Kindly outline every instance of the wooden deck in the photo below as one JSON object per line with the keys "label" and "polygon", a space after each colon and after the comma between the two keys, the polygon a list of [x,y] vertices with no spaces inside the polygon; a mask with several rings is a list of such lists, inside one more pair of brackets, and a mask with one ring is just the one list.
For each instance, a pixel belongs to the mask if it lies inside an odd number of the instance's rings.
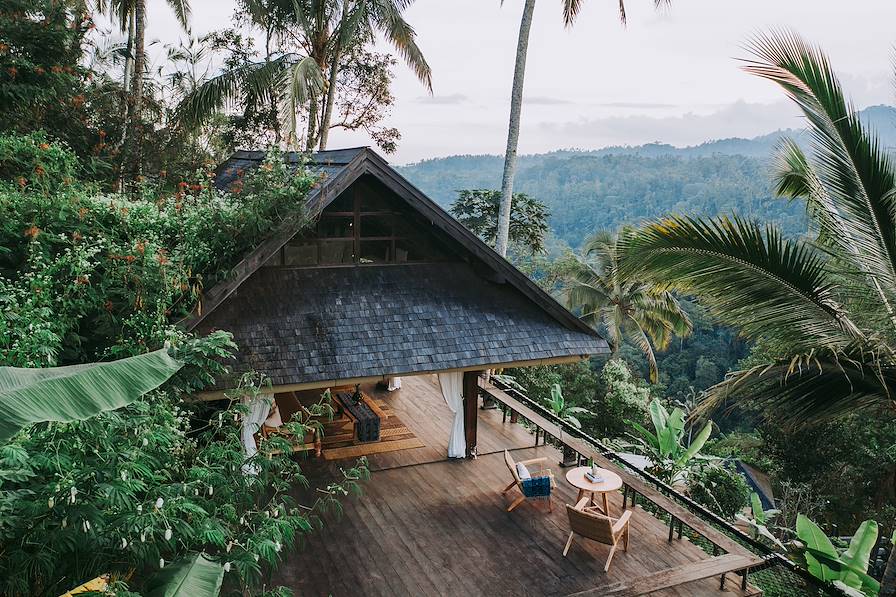
{"label": "wooden deck", "polygon": [[[373,473],[361,498],[346,501],[343,517],[326,516],[324,528],[312,535],[302,548],[288,554],[271,584],[284,585],[303,596],[404,595],[638,595],[652,582],[662,584],[662,579],[711,577],[651,593],[662,596],[734,596],[758,594],[753,590],[741,591],[737,575],[729,575],[722,591],[714,567],[732,562],[715,560],[687,540],[667,541],[668,527],[638,507],[632,517],[630,551],[618,553],[608,574],[602,571],[609,547],[577,539],[566,558],[561,553],[569,531],[563,504],[575,502],[576,490],[566,482],[558,465],[559,451],[546,446],[533,447],[536,438],[519,425],[503,423],[500,410],[480,411],[478,460],[445,460],[451,416],[433,377],[404,378],[404,389],[386,396],[389,406],[427,446],[420,448],[372,455],[369,459]],[[517,460],[547,455],[560,484],[553,494],[554,513],[528,503],[507,514],[505,510],[510,498],[500,494],[510,479],[500,452],[510,448]],[[323,484],[340,463],[309,459],[303,466],[313,485]],[[622,494],[610,495],[611,512],[618,517],[621,510]],[[644,581],[634,589],[631,581]],[[308,496],[296,492],[301,502]]]}

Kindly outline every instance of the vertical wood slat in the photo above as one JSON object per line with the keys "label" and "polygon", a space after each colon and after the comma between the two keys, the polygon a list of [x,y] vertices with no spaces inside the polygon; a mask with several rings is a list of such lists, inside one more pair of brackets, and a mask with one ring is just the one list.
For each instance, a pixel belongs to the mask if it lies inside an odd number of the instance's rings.
{"label": "vertical wood slat", "polygon": [[468,371],[463,373],[463,394],[464,416],[464,425],[466,441],[466,456],[470,458],[476,455],[477,440],[479,380],[480,371]]}

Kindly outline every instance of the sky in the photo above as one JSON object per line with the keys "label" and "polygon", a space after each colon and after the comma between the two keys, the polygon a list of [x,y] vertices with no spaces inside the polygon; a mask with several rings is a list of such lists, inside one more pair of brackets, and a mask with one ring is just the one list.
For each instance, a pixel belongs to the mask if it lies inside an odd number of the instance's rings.
{"label": "sky", "polygon": [[[521,153],[538,153],[567,148],[593,149],[612,145],[631,145],[657,141],[682,146],[733,136],[750,137],[802,125],[796,110],[773,84],[742,72],[738,60],[749,56],[743,46],[752,35],[778,28],[789,28],[826,50],[849,95],[859,107],[894,101],[893,69],[896,3],[889,0],[750,0],[673,0],[671,6],[656,11],[651,0],[627,0],[628,25],[620,25],[615,0],[588,0],[573,28],[563,27],[560,0],[538,0],[530,38],[519,149]],[[419,43],[433,71],[432,96],[401,62],[396,68],[393,90],[396,100],[387,124],[397,127],[403,135],[397,152],[386,158],[397,165],[454,154],[504,153],[516,45],[523,0],[464,0],[417,0],[404,15],[417,31]],[[228,26],[235,6],[231,0],[191,0],[193,35],[199,35]],[[164,0],[148,0],[148,38],[174,43],[184,36]],[[330,148],[373,144],[363,133],[332,132]]]}

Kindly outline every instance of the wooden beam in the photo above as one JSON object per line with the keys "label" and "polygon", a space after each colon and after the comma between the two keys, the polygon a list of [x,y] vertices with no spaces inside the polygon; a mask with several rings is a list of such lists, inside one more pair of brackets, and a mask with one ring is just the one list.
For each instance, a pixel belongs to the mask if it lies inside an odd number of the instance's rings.
{"label": "wooden beam", "polygon": [[[499,363],[485,363],[463,368],[436,370],[406,371],[396,371],[377,375],[352,378],[320,380],[272,386],[268,392],[277,393],[315,389],[323,389],[336,386],[350,385],[383,380],[389,377],[399,377],[424,375],[455,371],[480,371],[486,368],[493,369],[539,366],[577,362],[588,359],[590,355],[584,354],[570,356]],[[195,398],[205,401],[223,400],[229,389],[222,389],[195,393]]]}
{"label": "wooden beam", "polygon": [[466,441],[466,455],[468,459],[476,456],[477,442],[478,406],[479,384],[479,377],[482,371],[465,371],[463,374],[463,394],[464,416],[464,426]]}

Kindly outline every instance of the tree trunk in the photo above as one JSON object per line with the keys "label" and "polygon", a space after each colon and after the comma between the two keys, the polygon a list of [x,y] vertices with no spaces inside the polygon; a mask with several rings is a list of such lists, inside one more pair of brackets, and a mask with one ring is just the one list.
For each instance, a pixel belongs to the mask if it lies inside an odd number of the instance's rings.
{"label": "tree trunk", "polygon": [[896,546],[891,545],[888,560],[881,581],[881,585],[879,597],[896,597]]}
{"label": "tree trunk", "polygon": [[506,257],[509,237],[510,218],[512,205],[513,182],[515,174],[522,104],[522,96],[529,37],[535,5],[535,0],[526,0],[521,20],[511,98],[511,105],[507,144],[502,182],[502,196],[499,210],[496,249],[499,254]]}
{"label": "tree trunk", "polygon": [[331,119],[335,101],[336,89],[336,82],[338,74],[338,63],[340,58],[341,50],[340,46],[337,45],[331,62],[325,108],[321,124],[319,150],[322,151],[326,150]]}
{"label": "tree trunk", "polygon": [[310,105],[309,109],[307,134],[305,146],[305,151],[310,153],[313,149],[316,143],[317,137],[317,127],[316,129],[319,108],[318,104],[319,98],[312,92],[310,100]]}
{"label": "tree trunk", "polygon": [[134,17],[134,54],[132,78],[129,99],[129,106],[130,116],[127,126],[126,162],[129,175],[133,181],[140,175],[142,163],[142,112],[143,76],[145,69],[145,0],[135,0],[133,9]]}

